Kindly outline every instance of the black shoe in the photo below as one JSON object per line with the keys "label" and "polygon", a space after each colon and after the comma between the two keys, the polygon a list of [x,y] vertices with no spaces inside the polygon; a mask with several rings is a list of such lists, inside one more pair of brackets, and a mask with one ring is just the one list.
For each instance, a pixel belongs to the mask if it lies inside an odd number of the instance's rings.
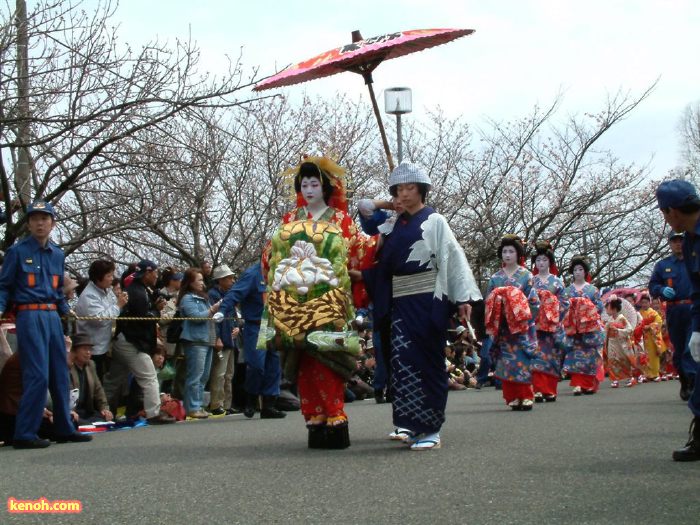
{"label": "black shoe", "polygon": [[287,416],[286,412],[281,411],[271,407],[269,408],[262,408],[260,415],[261,419],[277,419],[284,418]]}
{"label": "black shoe", "polygon": [[326,440],[325,449],[344,449],[350,447],[349,431],[347,423],[342,425],[334,426],[326,426]]}
{"label": "black shoe", "polygon": [[158,415],[145,419],[149,425],[158,425],[175,423],[177,419],[167,414],[163,413],[159,413]]}
{"label": "black shoe", "polygon": [[33,440],[13,440],[12,446],[16,449],[36,449],[45,448],[50,446],[50,441],[46,439],[35,439]]}
{"label": "black shoe", "polygon": [[275,404],[278,396],[263,396],[263,406],[261,410],[261,419],[276,419],[285,418],[287,414],[286,413],[275,408]]}
{"label": "black shoe", "polygon": [[681,373],[679,376],[679,378],[681,385],[679,395],[682,401],[688,401],[693,390],[690,387],[690,382],[686,375]]}
{"label": "black shoe", "polygon": [[684,448],[674,451],[672,455],[673,460],[686,462],[691,461],[696,461],[700,460],[700,417],[695,417],[691,423],[689,431],[689,439]]}
{"label": "black shoe", "polygon": [[557,397],[553,395],[548,395],[550,396],[544,396],[544,401],[547,402],[556,402],[557,398]]}
{"label": "black shoe", "polygon": [[239,414],[243,413],[243,410],[238,408],[232,408],[234,407],[227,409],[226,412],[227,415],[232,415]]}
{"label": "black shoe", "polygon": [[246,394],[246,404],[245,408],[243,412],[246,418],[250,418],[254,417],[258,402],[258,395]]}
{"label": "black shoe", "polygon": [[375,389],[374,392],[374,397],[377,404],[382,404],[386,403],[386,400],[383,389]]}
{"label": "black shoe", "polygon": [[217,408],[213,410],[209,413],[213,416],[219,416],[226,415],[227,413],[227,411],[222,408]]}
{"label": "black shoe", "polygon": [[326,443],[326,425],[308,425],[308,448],[315,449],[323,449],[327,448]]}
{"label": "black shoe", "polygon": [[78,431],[74,433],[67,436],[56,437],[55,441],[58,443],[77,442],[87,442],[92,441],[92,436],[79,433]]}
{"label": "black shoe", "polygon": [[475,389],[479,390],[484,386],[483,383],[479,382],[477,382],[474,387]]}

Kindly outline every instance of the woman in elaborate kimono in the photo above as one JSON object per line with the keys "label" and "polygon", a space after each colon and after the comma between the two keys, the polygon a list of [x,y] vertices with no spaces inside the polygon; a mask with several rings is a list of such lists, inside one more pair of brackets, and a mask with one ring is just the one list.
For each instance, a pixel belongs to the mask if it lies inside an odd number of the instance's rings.
{"label": "woman in elaborate kimono", "polygon": [[604,306],[610,319],[605,325],[605,343],[604,350],[605,366],[613,388],[618,388],[621,380],[628,380],[626,386],[630,387],[637,383],[634,379],[634,364],[636,359],[634,350],[630,343],[630,337],[633,331],[632,325],[622,313],[622,300],[615,295],[611,295]]}
{"label": "woman in elaborate kimono", "polygon": [[641,327],[644,348],[647,356],[647,362],[646,366],[642,367],[646,380],[660,382],[660,365],[661,359],[666,350],[666,346],[663,337],[663,320],[659,314],[651,306],[651,298],[648,293],[644,292],[640,296],[638,303],[640,307],[639,312],[642,318]]}
{"label": "woman in elaborate kimono", "polygon": [[503,396],[507,405],[516,411],[532,409],[534,396],[530,365],[537,347],[535,321],[538,312],[539,298],[533,284],[533,275],[521,265],[524,263],[524,248],[520,239],[514,235],[504,236],[498,249],[498,255],[503,264],[502,268],[490,278],[487,289],[486,310],[486,330],[493,338],[491,352],[495,365],[495,377],[501,380]]}
{"label": "woman in elaborate kimono", "polygon": [[565,340],[566,352],[563,368],[564,372],[569,374],[574,396],[585,394],[589,395],[596,393],[599,387],[599,382],[596,376],[604,340],[604,334],[600,315],[603,310],[603,306],[598,289],[590,283],[590,266],[584,255],[577,255],[572,258],[568,271],[573,275],[573,282],[566,290],[566,294],[569,300],[569,309],[563,321],[564,330],[567,336]]}
{"label": "woman in elaborate kimono", "polygon": [[463,251],[443,216],[424,204],[431,183],[428,175],[416,165],[404,161],[391,173],[389,181],[391,195],[400,202],[403,209],[378,253],[376,266],[362,274],[374,304],[375,318],[391,316],[391,359],[392,407],[395,429],[390,438],[406,442],[416,451],[439,448],[441,443],[439,432],[445,420],[445,409],[448,391],[448,375],[445,368],[443,349],[451,316],[456,312],[465,320],[471,311],[467,301],[478,301],[481,295]]}
{"label": "woman in elaborate kimono", "polygon": [[[354,315],[348,265],[360,266],[363,258],[371,249],[360,235],[347,212],[343,169],[330,159],[323,157],[306,157],[302,163],[285,174],[293,177],[298,207],[283,218],[283,224],[273,236],[269,256],[267,315],[263,321],[258,346],[264,348],[270,345],[284,351],[284,372],[286,377],[297,384],[303,414],[309,433],[308,444],[310,448],[345,448],[350,446],[347,417],[344,411],[344,383],[354,375],[359,347],[358,335],[349,327]],[[364,289],[357,286],[355,296],[360,301],[366,300]]]}
{"label": "woman in elaborate kimono", "polygon": [[563,359],[563,346],[564,332],[561,322],[568,309],[568,300],[565,293],[565,286],[559,277],[552,246],[548,241],[540,241],[535,244],[536,254],[531,258],[534,266],[534,287],[538,294],[540,304],[539,311],[536,321],[537,337],[537,349],[531,364],[532,378],[535,402],[556,402],[558,383],[561,377],[561,366]]}

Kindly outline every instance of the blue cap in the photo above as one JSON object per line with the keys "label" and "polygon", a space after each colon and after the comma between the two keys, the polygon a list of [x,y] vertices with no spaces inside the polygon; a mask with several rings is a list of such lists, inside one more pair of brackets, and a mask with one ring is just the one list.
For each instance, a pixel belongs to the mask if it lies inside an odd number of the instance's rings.
{"label": "blue cap", "polygon": [[662,182],[658,187],[656,191],[657,202],[660,209],[676,208],[680,208],[686,205],[695,204],[700,205],[700,198],[695,187],[690,183],[684,180],[676,179]]}
{"label": "blue cap", "polygon": [[144,259],[138,263],[137,268],[133,275],[137,279],[143,276],[147,271],[156,270],[159,266],[154,262],[150,260]]}
{"label": "blue cap", "polygon": [[181,281],[184,277],[184,273],[183,272],[180,272],[176,273],[171,276],[171,280]]}
{"label": "blue cap", "polygon": [[684,237],[684,232],[681,232],[671,231],[668,236],[668,239],[669,241],[675,239],[675,238],[679,238],[683,239]]}
{"label": "blue cap", "polygon": [[43,201],[33,201],[27,208],[27,216],[33,213],[45,213],[51,215],[56,220],[56,215],[55,211],[53,207],[50,203]]}

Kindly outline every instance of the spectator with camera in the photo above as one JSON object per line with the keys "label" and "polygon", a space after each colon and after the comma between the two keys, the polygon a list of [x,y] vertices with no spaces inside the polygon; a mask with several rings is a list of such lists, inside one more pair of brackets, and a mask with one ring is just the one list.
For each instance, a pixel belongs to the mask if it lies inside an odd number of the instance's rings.
{"label": "spectator with camera", "polygon": [[160,312],[165,306],[165,300],[161,298],[156,299],[153,288],[158,280],[157,263],[144,259],[139,262],[126,289],[128,300],[120,315],[121,319],[117,323],[117,335],[113,344],[112,360],[109,371],[105,379],[104,389],[113,411],[117,408],[122,385],[127,375],[131,372],[144,393],[144,408],[148,424],[161,424],[174,423],[175,419],[161,412],[158,378],[151,356],[157,348],[157,322],[160,317]]}
{"label": "spectator with camera", "polygon": [[90,335],[92,346],[91,352],[97,376],[102,383],[107,369],[108,353],[111,347],[113,321],[109,318],[115,318],[119,316],[121,309],[128,303],[128,296],[127,292],[120,292],[116,296],[112,290],[112,283],[114,279],[115,264],[107,260],[96,260],[90,266],[88,273],[89,282],[81,294],[74,311],[78,317],[94,317],[103,319],[77,320],[77,332]]}

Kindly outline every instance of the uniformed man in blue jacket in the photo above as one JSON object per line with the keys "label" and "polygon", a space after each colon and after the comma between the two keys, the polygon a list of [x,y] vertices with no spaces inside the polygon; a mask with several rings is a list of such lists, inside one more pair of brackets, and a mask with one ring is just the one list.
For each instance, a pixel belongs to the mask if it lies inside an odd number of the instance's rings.
{"label": "uniformed man in blue jacket", "polygon": [[[659,185],[656,192],[657,201],[665,220],[674,231],[685,232],[682,248],[683,254],[683,260],[689,276],[692,288],[691,299],[691,320],[692,332],[688,345],[691,356],[696,363],[700,363],[700,198],[694,186],[687,181],[677,180],[665,181]],[[695,387],[689,398],[688,405],[693,415],[689,440],[684,448],[674,451],[672,456],[675,461],[695,461],[700,460],[700,388],[697,381]]]}
{"label": "uniformed man in blue jacket", "polygon": [[60,315],[68,314],[70,310],[63,291],[64,265],[64,252],[50,240],[50,234],[55,225],[56,214],[52,204],[42,201],[36,201],[27,207],[27,222],[30,235],[9,248],[6,253],[0,277],[0,318],[13,304],[16,311],[16,327],[19,359],[22,372],[23,391],[18,410],[13,444],[14,448],[45,448],[51,444],[47,439],[39,439],[37,432],[41,423],[47,398],[47,388],[52,397],[56,442],[71,442],[91,441],[91,437],[76,432],[70,413],[69,400],[69,376],[66,347]]}
{"label": "uniformed man in blue jacket", "polygon": [[687,402],[692,391],[697,366],[690,354],[688,346],[692,331],[691,320],[691,302],[692,285],[683,258],[683,243],[684,233],[672,231],[669,235],[669,243],[672,255],[659,261],[655,266],[649,282],[649,289],[652,297],[657,297],[666,303],[666,320],[670,338],[674,348],[673,363],[681,381],[680,398]]}
{"label": "uniformed man in blue jacket", "polygon": [[235,305],[239,305],[240,311],[244,321],[242,331],[244,356],[246,364],[245,387],[247,397],[244,415],[249,418],[253,418],[259,396],[262,395],[262,401],[261,418],[284,418],[287,414],[276,409],[275,404],[280,392],[281,369],[278,352],[271,350],[256,350],[257,342],[264,307],[263,294],[266,290],[266,284],[262,274],[261,264],[257,263],[245,270],[235,284],[225,294],[220,310],[225,317],[235,317]]}

